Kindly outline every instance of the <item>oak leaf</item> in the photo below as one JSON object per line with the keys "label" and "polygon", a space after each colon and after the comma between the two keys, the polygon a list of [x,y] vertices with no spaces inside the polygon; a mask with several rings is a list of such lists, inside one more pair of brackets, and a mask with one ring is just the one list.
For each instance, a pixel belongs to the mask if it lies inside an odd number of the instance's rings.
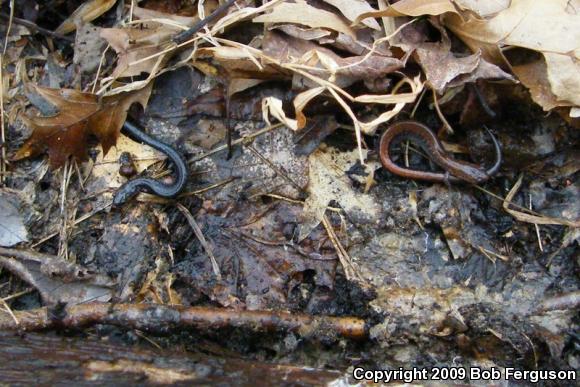
{"label": "oak leaf", "polygon": [[70,156],[80,161],[87,159],[88,140],[91,135],[96,136],[103,147],[104,155],[115,144],[121,128],[126,118],[128,110],[133,103],[137,102],[145,107],[151,92],[151,85],[134,92],[128,92],[100,98],[96,94],[86,93],[71,89],[55,89],[29,84],[31,91],[39,95],[58,109],[58,114],[51,116],[23,117],[24,122],[34,130],[31,136],[17,152],[13,159],[17,160],[48,152],[50,165],[53,169],[63,165]]}

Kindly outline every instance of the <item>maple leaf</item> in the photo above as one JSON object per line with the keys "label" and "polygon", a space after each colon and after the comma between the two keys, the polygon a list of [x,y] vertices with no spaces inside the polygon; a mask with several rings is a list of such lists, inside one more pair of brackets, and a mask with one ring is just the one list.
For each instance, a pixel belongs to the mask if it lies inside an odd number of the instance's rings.
{"label": "maple leaf", "polygon": [[14,160],[35,156],[44,152],[48,152],[50,165],[53,170],[63,165],[67,159],[71,156],[80,161],[86,160],[88,140],[91,135],[96,136],[103,148],[104,155],[115,145],[121,128],[126,118],[128,110],[133,103],[137,102],[145,107],[151,92],[151,85],[133,92],[127,92],[101,98],[95,94],[82,92],[71,89],[55,89],[29,84],[32,90],[56,107],[59,112],[53,116],[23,117],[24,122],[34,130],[31,136],[16,153]]}

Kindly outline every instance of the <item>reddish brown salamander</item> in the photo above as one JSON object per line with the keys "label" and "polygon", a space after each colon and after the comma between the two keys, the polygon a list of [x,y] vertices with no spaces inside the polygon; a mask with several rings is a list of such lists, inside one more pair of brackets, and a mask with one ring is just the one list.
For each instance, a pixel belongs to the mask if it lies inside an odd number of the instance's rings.
{"label": "reddish brown salamander", "polygon": [[[497,172],[501,163],[501,151],[499,143],[492,133],[488,130],[494,145],[496,156],[496,160],[493,166],[488,169],[468,162],[456,160],[447,153],[433,132],[427,126],[415,121],[402,121],[389,126],[381,138],[379,153],[382,164],[389,171],[399,176],[416,180],[422,180],[434,182],[459,182],[463,181],[475,184],[484,182]],[[392,161],[390,155],[390,147],[395,140],[409,140],[421,148],[427,155],[429,159],[445,170],[445,173],[432,172],[409,169],[399,166]]]}

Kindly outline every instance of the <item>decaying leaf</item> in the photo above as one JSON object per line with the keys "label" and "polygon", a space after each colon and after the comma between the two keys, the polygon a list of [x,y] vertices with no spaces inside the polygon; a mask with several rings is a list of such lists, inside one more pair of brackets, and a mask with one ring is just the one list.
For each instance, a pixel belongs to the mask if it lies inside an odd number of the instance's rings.
{"label": "decaying leaf", "polygon": [[79,28],[75,37],[74,54],[73,62],[79,66],[79,70],[83,73],[88,74],[96,71],[101,61],[102,55],[107,43],[103,38],[99,36],[100,28],[88,23]]}
{"label": "decaying leaf", "polygon": [[56,30],[55,32],[62,34],[66,34],[76,30],[76,22],[90,22],[97,18],[109,10],[118,0],[89,0],[83,4],[72,13],[70,17],[65,20]]}
{"label": "decaying leaf", "polygon": [[[140,173],[152,165],[165,157],[162,153],[146,145],[134,141],[121,134],[117,140],[115,147],[105,155],[100,151],[91,169],[91,177],[85,184],[85,188],[88,195],[103,192],[120,187],[126,181],[124,177],[119,174],[119,160],[120,156],[123,152],[127,152],[132,156],[137,174]],[[104,205],[110,202],[110,197],[105,196],[96,198],[96,202],[103,201],[97,205]]]}
{"label": "decaying leaf", "polygon": [[17,193],[13,193],[3,189],[4,190],[0,190],[0,246],[9,247],[28,240],[28,232],[25,226],[23,217],[24,215],[19,211],[22,204],[20,199]]}
{"label": "decaying leaf", "polygon": [[51,168],[59,168],[71,155],[78,160],[85,160],[87,156],[87,146],[90,135],[94,135],[99,139],[105,154],[115,144],[121,128],[126,118],[129,107],[136,101],[145,107],[151,92],[151,85],[134,92],[129,92],[101,98],[94,94],[81,92],[70,89],[54,89],[41,87],[33,84],[28,84],[31,89],[58,109],[58,114],[50,117],[23,117],[24,121],[34,130],[31,136],[18,151],[15,156],[16,160],[37,155],[43,152],[48,151]]}
{"label": "decaying leaf", "polygon": [[106,302],[110,300],[113,292],[112,288],[113,282],[103,275],[87,273],[85,269],[77,265],[67,262],[60,258],[46,255],[33,253],[33,257],[17,257],[13,258],[5,254],[0,255],[0,265],[8,270],[38,290],[44,302],[51,305],[59,303],[66,303],[75,304],[92,301]]}
{"label": "decaying leaf", "polygon": [[[356,191],[353,187],[352,182],[345,172],[349,170],[358,163],[358,151],[342,152],[331,147],[324,150],[317,150],[309,156],[309,183],[308,190],[310,194],[304,205],[303,220],[300,226],[299,240],[305,238],[321,221],[330,202],[336,200],[350,219],[354,219],[362,223],[375,222],[380,211],[380,206],[372,196]],[[365,168],[374,168],[371,164]]]}

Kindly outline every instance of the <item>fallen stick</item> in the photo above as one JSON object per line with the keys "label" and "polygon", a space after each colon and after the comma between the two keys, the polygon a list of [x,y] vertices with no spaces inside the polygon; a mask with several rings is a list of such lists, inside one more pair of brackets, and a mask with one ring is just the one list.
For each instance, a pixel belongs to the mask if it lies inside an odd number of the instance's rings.
{"label": "fallen stick", "polygon": [[128,304],[88,303],[68,306],[45,307],[26,311],[14,311],[18,323],[7,313],[0,311],[0,330],[33,331],[56,328],[77,328],[97,324],[106,324],[158,333],[166,333],[185,328],[195,328],[201,330],[212,330],[224,328],[244,328],[259,332],[289,331],[309,338],[336,336],[354,339],[363,339],[367,337],[364,320],[352,317],[315,316],[304,314],[275,311],[263,311],[231,310],[219,308],[172,306],[153,304]]}

